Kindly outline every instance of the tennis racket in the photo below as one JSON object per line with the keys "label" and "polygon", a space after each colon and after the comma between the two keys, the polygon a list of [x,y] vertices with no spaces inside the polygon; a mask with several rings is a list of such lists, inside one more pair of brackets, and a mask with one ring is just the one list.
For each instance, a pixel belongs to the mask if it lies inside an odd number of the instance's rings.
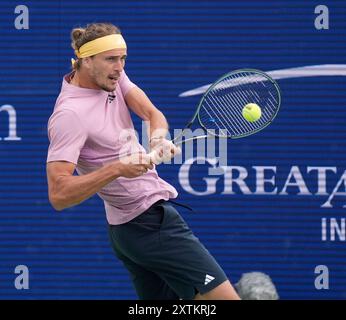
{"label": "tennis racket", "polygon": [[[238,69],[223,76],[210,86],[201,99],[194,115],[183,131],[175,138],[171,141],[177,146],[192,140],[203,139],[211,137],[228,138],[233,139],[242,138],[257,133],[269,125],[275,118],[279,110],[281,102],[281,95],[279,86],[272,78],[262,71],[253,69]],[[250,122],[243,117],[243,108],[249,104],[256,104],[260,107],[261,115],[258,120]],[[178,141],[183,136],[185,131],[190,128],[196,119],[206,134]],[[157,151],[154,150],[148,154],[156,165],[166,160],[158,157]]]}

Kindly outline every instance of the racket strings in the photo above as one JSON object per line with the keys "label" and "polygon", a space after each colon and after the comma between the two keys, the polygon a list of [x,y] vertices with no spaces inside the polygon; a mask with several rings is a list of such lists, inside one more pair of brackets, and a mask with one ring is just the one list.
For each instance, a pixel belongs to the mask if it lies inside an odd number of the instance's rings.
{"label": "racket strings", "polygon": [[[225,96],[220,96],[219,99],[221,101],[216,101],[214,98],[214,105],[219,105],[219,108],[223,109],[225,114],[227,114],[227,127],[228,125],[227,131],[234,134],[238,134],[242,132],[244,130],[241,124],[241,120],[238,113],[231,109],[226,107],[230,102],[229,97]],[[230,119],[234,119],[236,120],[233,124],[235,125],[231,126],[229,125],[230,121]]]}
{"label": "racket strings", "polygon": [[[280,95],[279,90],[275,84],[269,79],[255,71],[247,72],[243,71],[229,75],[221,80],[208,91],[201,103],[198,116],[201,124],[209,133],[220,136],[240,137],[258,131],[267,125],[275,116],[278,110],[280,103]],[[261,107],[262,114],[258,121],[250,122],[243,117],[242,112],[245,105],[250,103],[254,103]]]}
{"label": "racket strings", "polygon": [[[244,95],[240,92],[239,94],[235,91],[227,95],[221,92],[225,89],[224,85],[229,86],[226,78],[224,83],[219,85],[215,90],[218,95],[212,94],[208,95],[206,101],[208,107],[214,112],[212,113],[216,115],[216,119],[219,120],[220,118],[217,114],[221,114],[224,120],[224,122],[216,121],[218,131],[219,129],[225,129],[228,135],[232,135],[239,134],[245,130],[253,130],[254,128],[251,123],[242,121],[242,116],[240,111],[245,103],[245,99]],[[230,126],[230,119],[234,119],[233,126]],[[232,105],[230,104],[234,104],[234,108],[229,108],[228,105]],[[205,107],[204,110],[209,116],[210,114]]]}
{"label": "racket strings", "polygon": [[[263,100],[267,98],[265,96],[268,90],[266,90],[266,86],[263,80],[258,77],[258,75],[254,76],[250,76],[245,74],[241,74],[239,89],[240,95],[242,99],[242,104],[240,108],[236,111],[241,115],[241,120],[247,124],[250,124],[250,126],[253,130],[256,128],[255,124],[247,121],[242,117],[241,113],[244,106],[249,103],[257,103],[260,107],[263,103]],[[258,120],[257,125],[261,125],[268,121],[268,117],[269,113],[268,113],[266,108],[262,110],[263,116]],[[265,78],[265,82],[269,82]],[[226,81],[229,82],[228,78]],[[260,94],[257,93],[260,92]]]}
{"label": "racket strings", "polygon": [[[255,128],[254,127],[251,122],[243,121],[243,117],[241,112],[243,108],[247,103],[246,100],[246,95],[245,97],[246,90],[250,90],[249,88],[245,88],[242,90],[241,86],[243,83],[240,84],[240,88],[238,91],[234,89],[234,92],[229,92],[229,95],[225,93],[224,97],[227,98],[228,103],[227,106],[232,106],[230,105],[234,104],[235,108],[228,108],[234,111],[232,112],[237,115],[237,119],[242,126],[243,130],[241,131],[244,131],[244,129],[252,130]],[[229,79],[226,79],[225,84],[229,85]],[[223,90],[225,89],[224,87]]]}

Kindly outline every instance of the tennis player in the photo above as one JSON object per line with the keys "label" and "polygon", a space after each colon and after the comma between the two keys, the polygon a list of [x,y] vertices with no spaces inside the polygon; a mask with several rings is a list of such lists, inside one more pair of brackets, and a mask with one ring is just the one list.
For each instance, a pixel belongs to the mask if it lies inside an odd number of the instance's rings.
{"label": "tennis player", "polygon": [[[168,127],[165,117],[151,102],[144,92],[129,79],[124,70],[127,49],[125,41],[117,27],[106,23],[93,23],[84,28],[72,29],[72,45],[77,58],[73,63],[73,71],[63,77],[62,89],[48,123],[48,134],[50,142],[47,159],[47,173],[50,202],[57,211],[79,204],[96,193],[103,199],[109,228],[110,239],[116,255],[128,270],[139,298],[146,299],[240,299],[219,265],[190,229],[169,200],[178,197],[175,188],[160,178],[144,148],[140,145],[136,136],[130,114],[130,109],[141,118],[150,123],[149,136],[150,145],[158,151],[160,155],[174,157],[179,151],[171,142],[165,139]],[[74,175],[75,169],[79,175]]]}

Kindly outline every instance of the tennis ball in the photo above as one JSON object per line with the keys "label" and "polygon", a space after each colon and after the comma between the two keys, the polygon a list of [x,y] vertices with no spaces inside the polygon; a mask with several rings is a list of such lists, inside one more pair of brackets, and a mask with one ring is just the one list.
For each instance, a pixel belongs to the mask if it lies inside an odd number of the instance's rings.
{"label": "tennis ball", "polygon": [[260,119],[261,115],[261,109],[257,104],[253,103],[250,103],[245,105],[242,111],[242,114],[245,119],[250,122],[254,122]]}

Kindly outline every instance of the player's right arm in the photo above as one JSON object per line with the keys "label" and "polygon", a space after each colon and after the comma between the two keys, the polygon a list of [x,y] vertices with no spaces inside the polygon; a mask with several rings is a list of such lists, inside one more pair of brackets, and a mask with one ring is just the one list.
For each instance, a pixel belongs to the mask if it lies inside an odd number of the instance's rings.
{"label": "player's right arm", "polygon": [[153,167],[150,161],[150,157],[145,154],[136,154],[111,162],[92,172],[84,175],[79,176],[73,175],[76,165],[78,162],[80,151],[83,147],[87,138],[87,130],[74,112],[70,110],[64,109],[55,113],[50,119],[48,125],[48,133],[50,141],[47,160],[47,173],[49,200],[56,210],[61,210],[78,204],[100,191],[103,187],[118,177],[122,177],[133,178],[141,175]]}
{"label": "player's right arm", "polygon": [[47,173],[49,200],[53,207],[59,211],[78,204],[92,196],[109,183],[115,179],[121,176],[129,178],[133,178],[141,175],[149,169],[153,168],[152,164],[148,161],[144,161],[140,163],[125,163],[125,161],[114,161],[95,171],[84,175],[78,176],[73,175],[76,165],[72,163],[63,161],[55,161],[47,163],[46,169]]}

